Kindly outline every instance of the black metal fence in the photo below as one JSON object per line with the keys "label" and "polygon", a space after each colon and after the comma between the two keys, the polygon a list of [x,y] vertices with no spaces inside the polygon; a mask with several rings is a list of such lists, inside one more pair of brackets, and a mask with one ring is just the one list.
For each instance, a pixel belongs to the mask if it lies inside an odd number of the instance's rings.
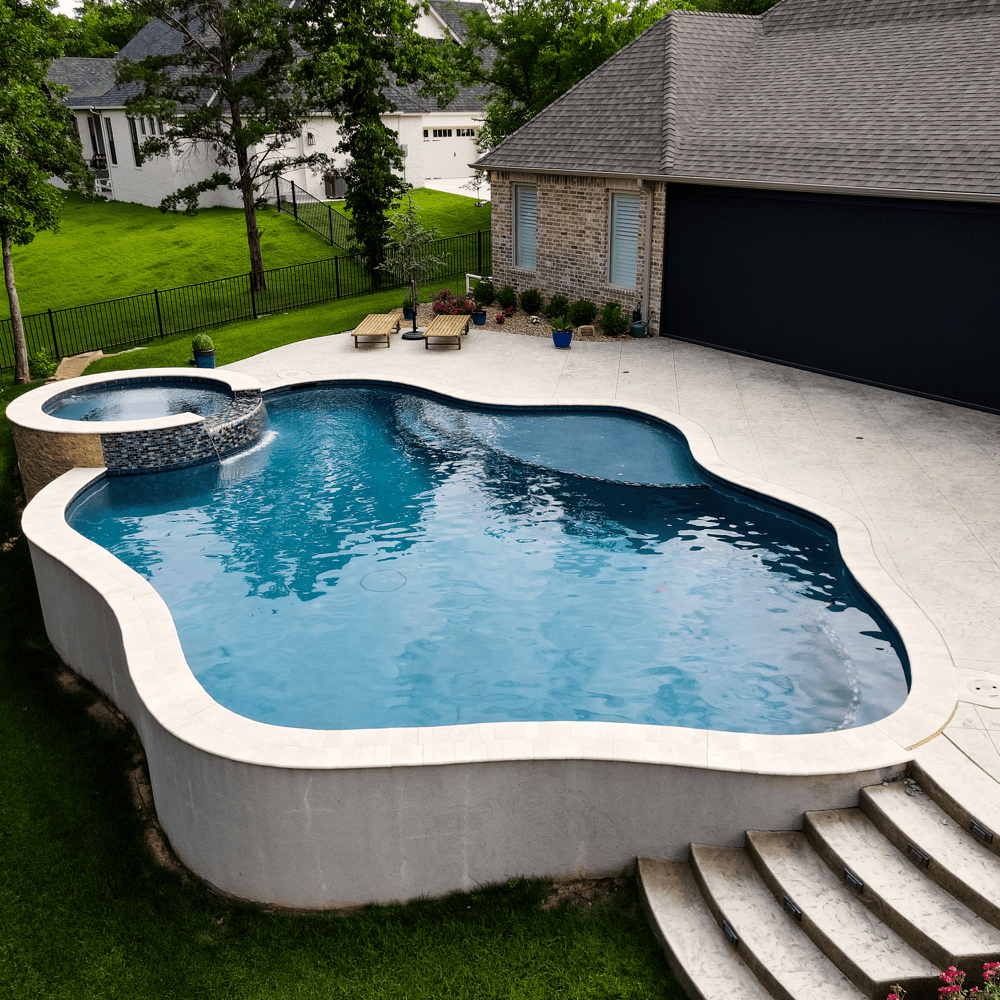
{"label": "black metal fence", "polygon": [[[122,346],[295,308],[405,286],[401,274],[384,273],[376,286],[361,260],[346,255],[313,262],[266,270],[266,291],[253,290],[249,273],[80,306],[25,315],[23,319],[29,356],[43,350],[57,359],[89,351]],[[438,240],[428,246],[428,253],[442,257],[443,263],[424,282],[432,282],[467,273],[489,274],[492,266],[491,232],[479,232]],[[15,367],[11,319],[0,320],[0,370]]]}
{"label": "black metal fence", "polygon": [[296,220],[314,231],[331,244],[348,251],[351,246],[349,218],[328,204],[316,198],[287,178],[275,175],[272,196],[269,185],[268,201],[274,203],[277,211],[293,215]]}

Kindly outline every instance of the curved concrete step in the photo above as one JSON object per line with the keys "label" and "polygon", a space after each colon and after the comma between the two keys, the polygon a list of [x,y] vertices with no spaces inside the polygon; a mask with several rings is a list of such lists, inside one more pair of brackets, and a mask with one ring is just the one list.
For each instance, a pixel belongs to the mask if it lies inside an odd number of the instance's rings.
{"label": "curved concrete step", "polygon": [[689,996],[701,1000],[772,1000],[769,994],[727,941],[719,925],[708,908],[688,864],[682,861],[650,858],[637,858],[637,875],[650,923],[665,950],[668,961],[676,977]]}
{"label": "curved concrete step", "polygon": [[826,957],[867,996],[882,1000],[898,983],[913,1000],[936,1000],[940,969],[912,948],[895,932],[864,906],[856,894],[823,861],[801,832],[748,832],[746,851],[777,901],[787,900],[798,909],[800,926]]}
{"label": "curved concrete step", "polygon": [[773,896],[756,870],[746,851],[741,848],[712,847],[692,844],[691,864],[697,881],[711,910],[720,924],[725,920],[738,937],[736,950],[767,990],[779,1000],[813,1000],[819,996],[827,1000],[857,1000],[863,995],[823,954]]}
{"label": "curved concrete step", "polygon": [[860,790],[860,807],[880,832],[912,862],[924,868],[930,877],[968,907],[995,926],[1000,927],[1000,859],[961,828],[926,794],[908,795],[905,784],[899,782],[886,785],[877,785]]}
{"label": "curved concrete step", "polygon": [[857,898],[881,920],[941,970],[953,963],[966,970],[980,969],[984,962],[1000,960],[1000,931],[963,904],[900,853],[858,808],[805,813],[803,833],[828,867],[841,876],[846,867],[862,880],[865,888]]}
{"label": "curved concrete step", "polygon": [[947,735],[936,738],[918,750],[910,767],[910,774],[936,802],[955,820],[993,853],[1000,855],[1000,784],[975,762],[979,749],[976,742],[986,742],[995,759],[997,752],[989,733],[979,730],[949,729]]}

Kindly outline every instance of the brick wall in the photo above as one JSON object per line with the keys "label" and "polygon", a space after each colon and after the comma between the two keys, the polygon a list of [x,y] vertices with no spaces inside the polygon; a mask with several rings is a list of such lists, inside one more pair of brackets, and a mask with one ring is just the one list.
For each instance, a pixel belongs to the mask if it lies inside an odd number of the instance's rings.
{"label": "brick wall", "polygon": [[[536,287],[547,301],[554,294],[562,294],[571,300],[587,297],[601,307],[607,300],[619,300],[627,315],[643,296],[646,220],[651,198],[653,205],[652,252],[650,275],[650,311],[653,332],[658,330],[662,275],[665,198],[664,183],[645,184],[641,190],[638,253],[635,287],[628,289],[611,285],[608,279],[608,252],[611,191],[639,191],[637,180],[612,177],[587,177],[496,171],[491,176],[493,256],[493,278],[497,289],[508,283],[519,292]],[[515,184],[534,184],[537,188],[537,267],[534,272],[514,267],[513,214],[513,192]]]}

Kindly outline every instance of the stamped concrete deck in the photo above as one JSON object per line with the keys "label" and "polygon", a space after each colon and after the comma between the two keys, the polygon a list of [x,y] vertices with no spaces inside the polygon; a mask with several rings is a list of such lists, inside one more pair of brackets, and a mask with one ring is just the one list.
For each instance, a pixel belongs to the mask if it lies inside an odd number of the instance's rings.
{"label": "stamped concrete deck", "polygon": [[443,388],[502,398],[529,398],[540,401],[602,399],[651,403],[694,420],[710,434],[722,459],[748,474],[831,503],[856,515],[867,526],[878,560],[893,579],[920,605],[943,636],[958,671],[960,708],[950,728],[963,729],[954,741],[975,764],[1000,778],[1000,733],[973,706],[1000,702],[1000,416],[660,338],[616,343],[575,343],[570,351],[555,350],[549,340],[473,328],[461,353],[424,352],[422,343],[399,342],[395,351],[356,350],[346,334],[288,345],[227,367],[257,377],[265,388],[309,377],[351,376],[431,380]]}

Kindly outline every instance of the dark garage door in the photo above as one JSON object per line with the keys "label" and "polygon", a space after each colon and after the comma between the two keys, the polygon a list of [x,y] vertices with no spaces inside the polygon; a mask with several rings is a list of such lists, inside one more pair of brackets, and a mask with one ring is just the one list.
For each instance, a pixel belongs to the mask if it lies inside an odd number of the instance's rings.
{"label": "dark garage door", "polygon": [[665,335],[1000,411],[1000,206],[754,192],[669,185],[661,332]]}

